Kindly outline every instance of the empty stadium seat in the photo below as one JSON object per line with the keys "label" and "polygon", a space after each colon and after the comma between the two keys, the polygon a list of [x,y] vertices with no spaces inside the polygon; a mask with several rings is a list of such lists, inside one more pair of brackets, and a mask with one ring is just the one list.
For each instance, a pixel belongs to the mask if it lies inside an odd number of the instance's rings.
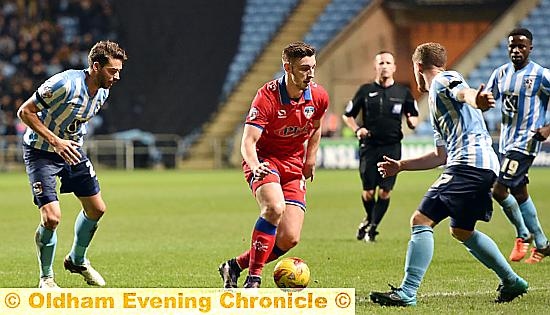
{"label": "empty stadium seat", "polygon": [[245,73],[251,66],[255,60],[283,23],[292,10],[297,4],[299,0],[248,0],[245,7],[245,11],[242,20],[242,27],[238,51],[233,60],[226,77],[222,90],[222,99],[226,98],[231,92]]}
{"label": "empty stadium seat", "polygon": [[327,5],[324,12],[319,17],[308,33],[305,35],[304,40],[314,46],[319,50],[322,50],[330,40],[335,36],[362,10],[368,6],[371,0],[334,0]]}

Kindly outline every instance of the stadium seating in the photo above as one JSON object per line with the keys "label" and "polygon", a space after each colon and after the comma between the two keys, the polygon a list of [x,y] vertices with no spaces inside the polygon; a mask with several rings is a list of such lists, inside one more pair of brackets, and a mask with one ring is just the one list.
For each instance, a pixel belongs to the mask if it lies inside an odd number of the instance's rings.
{"label": "stadium seating", "polygon": [[[334,0],[325,7],[324,12],[320,15],[316,21],[311,27],[308,33],[304,37],[303,41],[310,44],[320,51],[346,26],[350,23],[353,18],[357,16],[360,11],[366,8],[369,4],[371,0]],[[274,77],[280,77],[284,72],[281,70],[274,75]]]}
{"label": "stadium seating", "polygon": [[[222,145],[229,153],[228,160],[233,152],[234,138],[228,135],[235,133],[235,128],[242,125],[243,117],[248,110],[250,101],[258,87],[258,82],[263,82],[281,74],[280,57],[280,50],[282,46],[288,43],[288,38],[301,39],[311,42],[319,51],[355,17],[358,13],[369,5],[370,0],[298,0],[268,0],[271,2],[276,1],[277,5],[288,9],[288,11],[271,11],[271,14],[280,17],[280,21],[274,17],[259,19],[253,15],[266,13],[263,7],[269,6],[266,1],[254,0],[249,0],[246,4],[243,20],[241,40],[238,51],[229,69],[220,98],[220,108],[210,121],[204,125],[201,136],[195,136],[196,140],[189,150],[186,160],[180,165],[183,169],[219,167],[220,153],[216,153],[213,147]],[[276,25],[275,32],[271,33],[269,26],[254,24],[259,20],[264,24]],[[307,34],[313,34],[314,38],[309,38]]]}
{"label": "stadium seating", "polygon": [[319,50],[320,50],[350,22],[358,13],[369,5],[370,0],[333,0],[325,9],[311,29],[305,36],[304,41],[314,46]]}
{"label": "stadium seating", "polygon": [[[102,1],[82,2],[73,1],[65,2],[30,1],[33,5],[24,1],[7,0],[2,2],[0,9],[0,94],[6,97],[0,106],[0,110],[14,118],[17,109],[28,96],[49,76],[68,68],[85,68],[87,64],[87,51],[96,40],[103,39],[108,31],[104,27],[111,18],[111,0]],[[15,130],[21,133],[24,127],[16,126]],[[19,121],[13,118],[12,122],[16,123]],[[108,34],[112,39],[115,34]]]}
{"label": "stadium seating", "polygon": [[[265,46],[286,19],[298,2],[297,0],[285,0],[281,1],[273,0],[262,1],[258,0],[249,0],[246,4],[239,47],[238,51],[229,69],[222,91],[222,101],[234,89],[237,83],[252,65]],[[334,0],[330,2],[306,35],[303,40],[320,50],[362,10],[369,5],[370,0]],[[279,76],[283,71],[279,71],[273,76]]]}
{"label": "stadium seating", "polygon": [[238,51],[230,67],[222,89],[222,94],[221,98],[225,99],[230,92],[234,89],[237,83],[252,65],[258,56],[280,27],[298,2],[297,0],[248,0],[245,7],[245,11],[242,20],[242,29]]}

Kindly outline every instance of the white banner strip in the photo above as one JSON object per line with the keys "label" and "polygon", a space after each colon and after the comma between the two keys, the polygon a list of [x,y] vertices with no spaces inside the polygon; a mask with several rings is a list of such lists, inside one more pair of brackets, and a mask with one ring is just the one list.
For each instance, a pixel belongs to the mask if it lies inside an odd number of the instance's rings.
{"label": "white banner strip", "polygon": [[79,288],[48,290],[21,288],[0,288],[0,314],[13,315],[112,315],[184,315],[224,314],[252,315],[260,314],[271,315],[355,315],[355,288],[308,289],[297,291],[287,291],[279,289],[234,289],[162,288]]}

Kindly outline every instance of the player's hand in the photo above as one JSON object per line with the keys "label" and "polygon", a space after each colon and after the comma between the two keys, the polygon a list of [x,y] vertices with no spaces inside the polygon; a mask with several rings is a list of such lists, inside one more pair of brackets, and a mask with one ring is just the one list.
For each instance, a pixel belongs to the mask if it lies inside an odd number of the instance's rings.
{"label": "player's hand", "polygon": [[70,165],[75,165],[79,163],[82,156],[78,151],[78,148],[81,146],[76,142],[71,140],[59,139],[54,143],[52,143],[55,152],[59,155]]}
{"label": "player's hand", "polygon": [[253,177],[254,175],[254,180],[260,180],[264,178],[266,176],[271,173],[271,171],[269,167],[269,163],[267,162],[262,162],[256,167],[252,169]]}
{"label": "player's hand", "polygon": [[315,164],[308,164],[307,161],[304,165],[302,172],[303,175],[306,180],[308,179],[312,182],[313,182],[315,170]]}
{"label": "player's hand", "polygon": [[535,133],[534,134],[532,138],[538,141],[545,141],[550,135],[550,126],[543,126],[545,127],[541,127],[531,131]]}
{"label": "player's hand", "polygon": [[483,91],[486,85],[482,84],[481,84],[477,91],[476,98],[476,107],[482,111],[485,111],[495,107],[495,100],[491,92],[485,91]]}
{"label": "player's hand", "polygon": [[392,159],[386,156],[383,156],[384,161],[383,162],[379,162],[377,163],[378,171],[381,175],[384,178],[394,176],[398,173],[401,169],[400,161]]}

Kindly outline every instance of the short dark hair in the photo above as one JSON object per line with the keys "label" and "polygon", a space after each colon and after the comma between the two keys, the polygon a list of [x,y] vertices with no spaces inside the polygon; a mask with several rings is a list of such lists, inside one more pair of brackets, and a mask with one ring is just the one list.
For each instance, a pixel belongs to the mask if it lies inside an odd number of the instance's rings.
{"label": "short dark hair", "polygon": [[305,57],[309,57],[314,56],[316,52],[314,47],[310,45],[303,42],[297,41],[299,42],[294,42],[286,46],[283,50],[282,54],[282,58],[283,62],[290,62],[294,60],[301,59]]}
{"label": "short dark hair", "polygon": [[393,53],[391,51],[387,50],[381,50],[377,52],[375,56],[381,55],[384,54],[389,54],[395,57]]}
{"label": "short dark hair", "polygon": [[440,68],[444,68],[446,64],[447,60],[447,52],[445,47],[439,43],[429,42],[417,46],[412,56],[412,61],[416,63],[422,64],[426,69],[435,67]]}
{"label": "short dark hair", "polygon": [[115,42],[106,40],[108,41],[100,41],[95,44],[91,49],[88,56],[88,62],[90,67],[95,62],[99,62],[100,66],[105,66],[108,62],[110,58],[118,59],[123,61],[127,60],[127,56],[125,51]]}
{"label": "short dark hair", "polygon": [[517,28],[513,30],[508,34],[508,37],[515,36],[524,36],[528,38],[532,43],[533,39],[533,36],[531,32],[528,29],[524,28]]}

